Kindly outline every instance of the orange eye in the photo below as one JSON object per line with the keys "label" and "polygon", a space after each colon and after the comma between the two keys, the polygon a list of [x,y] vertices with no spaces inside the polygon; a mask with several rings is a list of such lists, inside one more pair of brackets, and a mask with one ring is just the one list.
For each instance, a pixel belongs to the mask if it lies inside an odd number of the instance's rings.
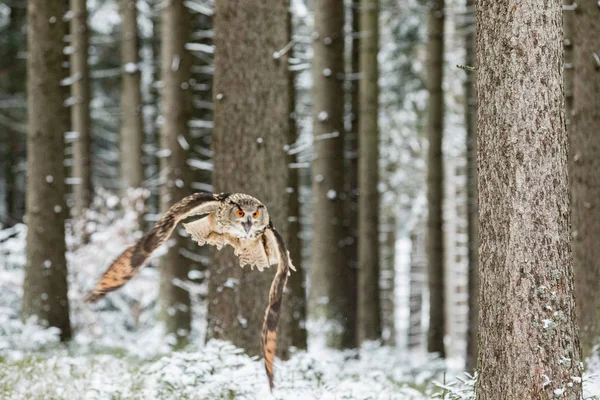
{"label": "orange eye", "polygon": [[241,210],[239,208],[236,212],[236,216],[242,218],[240,217],[244,217],[245,213]]}
{"label": "orange eye", "polygon": [[257,211],[259,210],[255,211],[252,215],[253,218],[258,218],[259,215],[259,211]]}

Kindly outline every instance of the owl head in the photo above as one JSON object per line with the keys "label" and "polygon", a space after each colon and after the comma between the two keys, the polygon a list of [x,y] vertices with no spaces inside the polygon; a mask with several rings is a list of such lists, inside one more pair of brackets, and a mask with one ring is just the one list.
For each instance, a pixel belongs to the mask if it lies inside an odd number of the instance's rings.
{"label": "owl head", "polygon": [[234,194],[227,199],[228,206],[226,210],[226,214],[223,219],[224,230],[233,236],[242,239],[254,239],[261,235],[269,225],[270,221],[269,215],[265,206],[258,200],[252,196],[241,194]]}

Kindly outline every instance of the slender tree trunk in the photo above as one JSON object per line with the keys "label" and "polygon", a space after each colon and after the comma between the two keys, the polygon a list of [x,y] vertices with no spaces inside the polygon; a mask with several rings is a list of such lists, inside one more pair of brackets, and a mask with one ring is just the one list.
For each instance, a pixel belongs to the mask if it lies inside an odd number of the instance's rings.
{"label": "slender tree trunk", "polygon": [[[19,57],[19,53],[26,47],[26,33],[22,30],[26,23],[26,2],[12,3],[10,9],[10,18],[7,26],[3,31],[3,44],[0,68],[3,72],[0,82],[0,92],[2,98],[9,98],[25,93],[26,61]],[[19,182],[19,174],[23,174],[19,167],[23,159],[25,143],[25,135],[20,130],[3,126],[0,145],[2,152],[1,166],[5,185],[4,198],[5,202],[4,206],[5,213],[0,219],[0,223],[5,227],[11,226],[23,219],[25,196],[23,189]],[[16,110],[3,110],[13,120],[26,120],[26,111]]]}
{"label": "slender tree trunk", "polygon": [[63,114],[67,112],[63,105],[64,98],[60,83],[62,76],[61,68],[63,47],[64,26],[62,22],[63,6],[61,2],[49,2],[45,0],[29,0],[28,5],[28,62],[27,66],[28,88],[28,109],[29,113],[27,151],[27,215],[28,229],[22,315],[24,319],[34,315],[38,317],[41,323],[60,328],[62,340],[70,339],[71,333],[67,292],[67,275],[65,235],[64,223],[66,214],[65,193],[65,178],[63,165],[65,121]]}
{"label": "slender tree trunk", "polygon": [[570,229],[570,207],[568,176],[568,144],[564,115],[562,25],[561,0],[504,0],[493,2],[477,0],[477,55],[479,210],[480,244],[479,261],[480,293],[478,378],[477,399],[582,399],[579,335],[576,319]]}
{"label": "slender tree trunk", "polygon": [[379,280],[380,261],[379,246],[379,199],[378,186],[379,178],[378,163],[379,159],[378,110],[378,65],[377,61],[379,29],[378,25],[379,7],[379,0],[360,0],[360,75],[361,79],[359,91],[360,95],[359,142],[359,186],[360,194],[359,198],[358,247],[359,270],[358,279],[358,327],[359,343],[369,340],[378,340],[381,336],[381,312]]}
{"label": "slender tree trunk", "polygon": [[[237,0],[219,0],[216,4],[214,23],[215,62],[214,89],[215,111],[214,115],[213,148],[214,154],[213,185],[215,191],[242,192],[258,197],[268,208],[272,223],[281,233],[284,238],[288,237],[287,215],[288,197],[285,190],[289,182],[286,155],[283,149],[288,140],[290,127],[290,90],[287,53],[280,52],[288,43],[289,27],[288,2],[283,0],[271,0],[259,2],[247,2],[242,8]],[[259,339],[274,268],[261,272],[241,268],[230,246],[218,252],[214,251],[209,284],[208,320],[207,338],[227,339],[254,355],[259,351]],[[284,351],[285,338],[277,350]]]}
{"label": "slender tree trunk", "polygon": [[[161,159],[161,176],[166,177],[160,192],[160,207],[162,213],[166,212],[172,205],[190,193],[189,184],[190,173],[187,163],[189,132],[188,123],[191,114],[190,55],[184,47],[190,36],[190,19],[189,12],[183,0],[173,0],[162,11],[161,41],[162,57],[161,61],[162,99],[162,112],[164,121],[161,127],[161,150],[168,152]],[[181,254],[181,249],[186,248],[188,240],[176,233],[173,242],[166,255],[161,258],[160,265],[161,278],[160,291],[161,306],[160,317],[166,324],[167,333],[176,339],[173,343],[184,345],[191,328],[190,295],[177,281],[187,281],[191,262]]]}
{"label": "slender tree trunk", "polygon": [[578,2],[574,22],[574,59],[573,106],[572,128],[570,132],[571,143],[571,186],[573,226],[573,245],[579,324],[581,331],[581,344],[585,355],[591,355],[592,346],[600,344],[600,294],[598,287],[600,279],[600,131],[600,10],[597,3]]}
{"label": "slender tree trunk", "polygon": [[424,221],[418,223],[414,228],[411,234],[411,258],[410,265],[409,312],[408,343],[408,349],[418,349],[422,347],[424,335],[422,327],[423,311],[423,303],[426,273],[426,258],[425,239],[426,231]]}
{"label": "slender tree trunk", "polygon": [[72,83],[71,88],[71,112],[72,130],[78,133],[78,139],[74,142],[73,161],[73,177],[79,181],[74,185],[75,215],[81,217],[90,204],[93,191],[91,177],[91,128],[90,105],[90,85],[88,59],[89,38],[86,0],[70,0],[70,6],[72,14],[70,22],[71,52],[70,62]]}
{"label": "slender tree trunk", "polygon": [[[466,364],[467,371],[472,371],[476,368],[477,354],[478,295],[478,223],[477,200],[477,139],[476,116],[475,72],[467,72],[465,83],[465,122],[467,134],[467,218],[468,244],[468,306]],[[469,18],[466,27],[465,44],[466,50],[465,65],[474,66],[475,58],[475,38],[474,15],[475,11],[474,4],[475,0],[467,0],[466,5]]]}
{"label": "slender tree trunk", "polygon": [[343,1],[324,0],[315,4],[314,15],[315,38],[313,42],[314,55],[312,68],[313,82],[312,94],[313,102],[313,145],[314,157],[312,168],[313,225],[310,306],[311,318],[316,321],[325,322],[327,342],[330,347],[341,348],[351,346],[346,340],[351,338],[345,337],[344,332],[354,330],[345,314],[350,300],[347,295],[345,282],[349,279],[344,251],[342,245],[346,234],[343,223],[344,211],[340,195],[343,191],[344,180],[343,121],[344,114],[343,89],[344,67],[344,16]]}
{"label": "slender tree trunk", "polygon": [[427,62],[427,82],[429,94],[427,129],[429,143],[427,181],[428,189],[427,194],[428,208],[427,249],[429,284],[430,306],[430,316],[428,336],[428,351],[438,353],[441,357],[445,357],[444,337],[445,333],[445,299],[443,217],[443,162],[442,149],[444,101],[442,88],[443,74],[444,44],[443,38],[444,28],[444,0],[431,0],[428,19]]}
{"label": "slender tree trunk", "polygon": [[353,1],[351,13],[352,17],[352,44],[350,54],[349,88],[348,92],[350,104],[350,128],[345,137],[345,190],[346,198],[344,203],[345,211],[345,226],[347,230],[344,250],[347,262],[347,281],[345,285],[347,301],[345,314],[347,319],[346,328],[342,334],[343,347],[352,348],[356,347],[358,338],[357,330],[358,306],[358,194],[358,161],[359,141],[358,137],[359,123],[359,37],[359,1]]}
{"label": "slender tree trunk", "polygon": [[[290,339],[290,345],[298,349],[307,349],[306,312],[306,279],[301,258],[301,242],[300,238],[301,228],[300,222],[299,183],[299,169],[289,169],[288,184],[288,197],[287,201],[288,213],[288,226],[286,244],[297,271],[289,277],[287,285],[287,311],[284,315],[286,336]],[[290,125],[287,143],[290,145],[296,142],[298,135],[295,115],[295,76],[289,72],[289,111]],[[291,18],[291,12],[288,12],[288,40],[291,40],[292,27]],[[288,165],[296,162],[296,154],[288,154],[287,161]],[[292,52],[289,57],[294,57]]]}
{"label": "slender tree trunk", "polygon": [[139,188],[143,186],[144,178],[144,167],[142,163],[142,148],[144,140],[144,131],[142,115],[142,101],[140,85],[141,74],[139,67],[139,44],[137,24],[137,0],[120,0],[120,11],[122,20],[121,31],[121,50],[122,74],[121,107],[122,114],[120,139],[121,153],[121,159],[120,163],[122,187],[125,189],[130,188]]}
{"label": "slender tree trunk", "polygon": [[385,218],[388,220],[385,235],[385,241],[383,244],[382,255],[383,253],[381,276],[380,280],[381,294],[382,337],[384,344],[393,347],[396,343],[395,339],[396,335],[395,320],[395,256],[396,232],[397,228],[396,223],[396,218],[393,216]]}

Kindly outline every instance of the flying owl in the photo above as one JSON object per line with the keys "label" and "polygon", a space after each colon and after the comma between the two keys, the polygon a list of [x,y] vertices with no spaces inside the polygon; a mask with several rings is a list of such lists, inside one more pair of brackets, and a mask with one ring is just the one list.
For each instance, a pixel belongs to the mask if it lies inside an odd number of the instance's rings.
{"label": "flying owl", "polygon": [[273,388],[273,365],[277,341],[277,329],[284,289],[290,270],[295,270],[282,238],[272,225],[267,208],[257,199],[249,195],[238,193],[230,194],[226,193],[218,194],[207,192],[199,192],[188,196],[171,207],[162,217],[149,233],[145,235],[135,244],[127,248],[112,264],[85,298],[86,302],[96,302],[106,294],[125,285],[145,263],[150,255],[169,238],[177,225],[186,218],[194,216],[204,217],[182,225],[199,245],[210,244],[220,249],[226,245],[231,245],[240,262],[240,266],[250,265],[252,269],[256,266],[261,271],[277,263],[278,267],[271,285],[262,331],[261,341],[266,371],[271,389]]}

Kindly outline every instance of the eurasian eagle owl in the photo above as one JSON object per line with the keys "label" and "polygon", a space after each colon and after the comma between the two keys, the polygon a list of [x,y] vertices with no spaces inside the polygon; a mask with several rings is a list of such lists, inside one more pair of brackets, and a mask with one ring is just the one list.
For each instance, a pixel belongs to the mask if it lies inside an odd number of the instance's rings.
{"label": "eurasian eagle owl", "polygon": [[231,245],[240,261],[240,266],[250,265],[252,269],[256,266],[260,271],[273,265],[278,265],[269,293],[269,299],[264,320],[261,339],[262,347],[269,384],[273,389],[273,364],[275,355],[278,323],[284,289],[290,269],[295,270],[282,238],[272,225],[267,208],[257,198],[244,194],[215,194],[208,192],[199,192],[188,196],[171,207],[151,230],[135,244],[129,247],[117,258],[103,275],[92,291],[87,294],[86,301],[95,302],[107,293],[117,289],[127,283],[144,264],[153,251],[163,244],[170,236],[179,222],[189,217],[200,216],[205,217],[183,224],[184,228],[199,245],[210,244],[220,249],[226,245]]}

